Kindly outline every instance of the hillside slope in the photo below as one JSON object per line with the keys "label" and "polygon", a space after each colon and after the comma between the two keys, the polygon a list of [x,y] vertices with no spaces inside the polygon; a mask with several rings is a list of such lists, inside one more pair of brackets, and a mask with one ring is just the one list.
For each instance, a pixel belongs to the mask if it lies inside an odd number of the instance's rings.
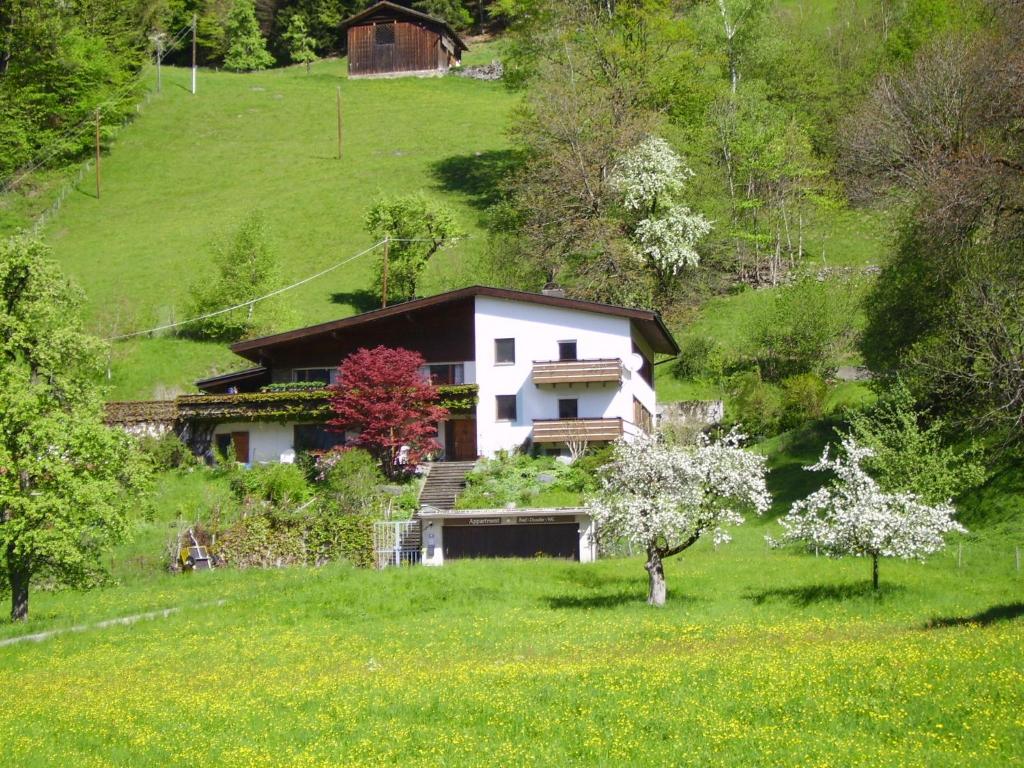
{"label": "hillside slope", "polygon": [[[499,84],[447,78],[348,81],[344,61],[317,62],[311,75],[293,68],[244,75],[201,71],[196,97],[187,92],[188,71],[165,68],[163,94],[153,99],[138,120],[123,131],[102,166],[102,197],[97,201],[90,177],[71,195],[44,234],[64,268],[87,291],[89,320],[101,334],[124,333],[185,317],[189,285],[211,273],[207,264],[210,242],[232,231],[250,210],[263,211],[287,284],[324,269],[365,248],[371,242],[362,225],[366,208],[377,194],[420,191],[453,204],[470,236],[431,264],[423,288],[429,292],[472,280],[472,263],[483,247],[471,176],[463,171],[504,153],[508,116],[517,99]],[[222,347],[164,338],[116,346],[111,377],[114,397],[149,397],[187,384],[197,377],[235,364]],[[373,266],[368,256],[288,294],[289,323],[312,323],[365,310]],[[344,129],[343,161],[336,158],[336,90],[341,87]],[[475,55],[487,59],[486,46]]]}

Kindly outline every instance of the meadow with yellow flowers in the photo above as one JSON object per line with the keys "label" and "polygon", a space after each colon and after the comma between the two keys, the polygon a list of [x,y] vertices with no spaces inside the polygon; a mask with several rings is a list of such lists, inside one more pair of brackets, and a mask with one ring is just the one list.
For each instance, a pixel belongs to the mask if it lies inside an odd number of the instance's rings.
{"label": "meadow with yellow flowers", "polygon": [[222,571],[142,579],[88,594],[38,593],[30,626],[0,625],[0,637],[170,606],[181,611],[125,626],[94,627],[0,648],[0,739],[4,765],[442,766],[619,765],[1009,766],[1024,761],[1024,583],[1003,543],[978,541],[921,563],[885,562],[881,593],[870,590],[867,562],[768,550],[763,540],[772,523],[741,527],[734,542],[716,550],[706,542],[668,564],[669,604],[661,611],[645,605],[645,577],[639,558],[608,559],[588,566],[547,560],[461,562],[441,567],[361,571],[342,566],[242,573]]}

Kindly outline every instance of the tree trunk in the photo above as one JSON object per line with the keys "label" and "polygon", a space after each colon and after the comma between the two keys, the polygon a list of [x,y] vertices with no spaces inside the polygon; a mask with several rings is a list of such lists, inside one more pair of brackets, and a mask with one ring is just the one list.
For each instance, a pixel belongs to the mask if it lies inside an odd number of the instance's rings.
{"label": "tree trunk", "polygon": [[873,555],[872,574],[872,584],[874,590],[878,590],[879,586],[879,574],[878,565],[879,559],[877,555]]}
{"label": "tree trunk", "polygon": [[654,606],[663,606],[666,600],[667,590],[662,559],[660,551],[655,548],[648,548],[648,560],[645,567],[649,574],[649,585],[648,604]]}
{"label": "tree trunk", "polygon": [[30,571],[23,559],[13,553],[13,544],[8,546],[7,558],[8,566],[8,574],[11,590],[11,621],[25,621],[28,617],[28,610]]}

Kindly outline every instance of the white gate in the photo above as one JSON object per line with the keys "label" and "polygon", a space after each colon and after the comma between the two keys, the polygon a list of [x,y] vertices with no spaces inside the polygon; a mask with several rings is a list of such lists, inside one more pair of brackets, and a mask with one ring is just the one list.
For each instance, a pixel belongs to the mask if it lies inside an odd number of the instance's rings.
{"label": "white gate", "polygon": [[417,564],[421,562],[420,531],[418,519],[405,521],[378,521],[374,523],[374,544],[376,567],[380,569],[390,566]]}

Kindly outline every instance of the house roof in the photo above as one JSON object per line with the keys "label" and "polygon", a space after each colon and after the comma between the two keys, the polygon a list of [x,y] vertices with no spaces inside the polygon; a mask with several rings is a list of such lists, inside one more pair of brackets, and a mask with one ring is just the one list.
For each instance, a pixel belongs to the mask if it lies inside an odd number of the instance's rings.
{"label": "house roof", "polygon": [[229,385],[265,376],[268,372],[268,368],[261,366],[257,366],[242,370],[210,377],[195,381],[197,387],[202,388],[214,386],[222,386]]}
{"label": "house roof", "polygon": [[387,0],[383,0],[347,18],[341,22],[340,29],[343,31],[350,27],[370,18],[382,11],[389,11],[395,15],[404,16],[417,21],[426,22],[443,27],[448,34],[462,51],[469,50],[468,46],[449,23],[444,20],[402,5]]}
{"label": "house roof", "polygon": [[412,313],[429,308],[482,296],[628,318],[635,322],[639,330],[655,352],[675,355],[679,352],[679,347],[658,313],[648,310],[631,308],[603,303],[515,290],[476,285],[423,298],[415,299],[357,315],[304,328],[235,343],[229,348],[237,354],[253,361],[260,361],[263,353],[277,346],[311,340],[317,337],[367,325],[383,319]]}

